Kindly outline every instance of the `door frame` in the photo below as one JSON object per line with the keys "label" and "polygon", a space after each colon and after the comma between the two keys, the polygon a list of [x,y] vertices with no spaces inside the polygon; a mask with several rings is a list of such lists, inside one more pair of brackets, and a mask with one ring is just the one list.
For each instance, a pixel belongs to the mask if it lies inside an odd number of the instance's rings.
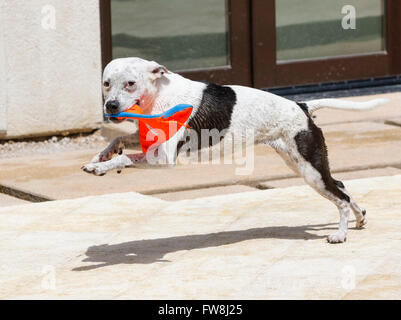
{"label": "door frame", "polygon": [[349,55],[337,57],[318,58],[294,61],[276,62],[276,55],[275,0],[252,0],[252,16],[253,44],[254,86],[258,88],[298,85],[358,79],[392,75],[401,73],[401,1],[393,0],[385,0],[385,5],[386,50],[382,52],[358,55]]}
{"label": "door frame", "polygon": [[[194,80],[200,80],[223,84],[230,83],[249,86],[253,86],[252,71],[252,54],[251,27],[251,0],[227,0],[227,8],[230,60],[229,65],[219,67],[185,70],[181,70],[177,73]],[[99,0],[101,32],[102,64],[103,69],[112,59],[112,32],[111,9],[111,0]]]}

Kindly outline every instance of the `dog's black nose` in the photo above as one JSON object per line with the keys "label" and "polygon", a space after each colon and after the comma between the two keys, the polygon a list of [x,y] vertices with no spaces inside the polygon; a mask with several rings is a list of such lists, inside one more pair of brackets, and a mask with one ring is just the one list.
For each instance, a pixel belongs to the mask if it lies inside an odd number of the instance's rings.
{"label": "dog's black nose", "polygon": [[111,100],[106,103],[106,109],[107,113],[111,114],[116,113],[118,112],[120,104],[119,103],[117,100]]}

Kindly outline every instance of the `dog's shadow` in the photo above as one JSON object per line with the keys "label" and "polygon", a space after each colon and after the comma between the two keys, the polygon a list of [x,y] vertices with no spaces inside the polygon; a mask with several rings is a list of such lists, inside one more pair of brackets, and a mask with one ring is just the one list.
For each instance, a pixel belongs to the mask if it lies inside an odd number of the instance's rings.
{"label": "dog's shadow", "polygon": [[190,250],[221,246],[240,242],[248,240],[273,238],[278,239],[302,239],[306,240],[321,239],[326,237],[307,232],[332,229],[337,229],[329,226],[337,224],[333,223],[331,224],[326,224],[295,226],[284,226],[255,228],[244,230],[232,231],[195,235],[133,241],[110,245],[105,244],[89,247],[86,252],[86,257],[82,262],[92,262],[96,264],[74,268],[73,271],[85,271],[107,266],[121,264],[148,264],[161,261],[166,262],[163,258],[166,254],[183,250]]}

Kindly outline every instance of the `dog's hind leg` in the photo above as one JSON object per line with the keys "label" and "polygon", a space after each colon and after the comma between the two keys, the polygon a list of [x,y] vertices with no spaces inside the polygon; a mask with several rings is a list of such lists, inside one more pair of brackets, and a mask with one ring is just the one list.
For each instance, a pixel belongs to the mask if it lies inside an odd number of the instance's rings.
{"label": "dog's hind leg", "polygon": [[313,189],[336,205],[340,214],[339,228],[335,233],[328,236],[329,243],[337,243],[344,242],[347,236],[348,222],[351,206],[351,200],[347,193],[342,190],[331,176],[327,156],[327,151],[322,131],[309,118],[309,125],[308,129],[299,131],[293,138],[286,141],[292,141],[287,143],[286,153],[284,160],[292,162],[292,165],[296,167],[298,172]]}
{"label": "dog's hind leg", "polygon": [[367,224],[366,214],[366,210],[358,206],[358,205],[352,198],[342,182],[333,178],[334,182],[337,186],[340,189],[346,194],[349,196],[350,200],[351,207],[355,216],[356,220],[356,228],[360,228]]}
{"label": "dog's hind leg", "polygon": [[264,143],[272,147],[281,157],[288,167],[294,171],[297,175],[301,175],[298,168],[295,163],[289,156],[289,149],[283,140],[279,138],[275,140]]}
{"label": "dog's hind leg", "polygon": [[295,160],[292,162],[298,167],[298,171],[305,181],[310,186],[323,196],[335,204],[339,210],[340,216],[339,229],[333,234],[328,236],[328,241],[331,243],[337,243],[344,242],[346,239],[348,226],[348,222],[350,210],[350,197],[347,195],[338,188],[331,177],[329,172],[324,172],[319,169],[314,167],[313,163],[310,162],[302,157],[298,152],[294,152],[288,157]]}

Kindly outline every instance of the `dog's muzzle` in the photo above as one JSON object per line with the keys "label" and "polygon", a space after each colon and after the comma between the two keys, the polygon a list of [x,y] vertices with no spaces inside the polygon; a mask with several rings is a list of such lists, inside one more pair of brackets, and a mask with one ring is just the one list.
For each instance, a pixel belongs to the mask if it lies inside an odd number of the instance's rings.
{"label": "dog's muzzle", "polygon": [[117,100],[111,100],[107,102],[105,106],[106,107],[106,111],[108,114],[112,114],[117,113],[119,112],[120,104]]}

